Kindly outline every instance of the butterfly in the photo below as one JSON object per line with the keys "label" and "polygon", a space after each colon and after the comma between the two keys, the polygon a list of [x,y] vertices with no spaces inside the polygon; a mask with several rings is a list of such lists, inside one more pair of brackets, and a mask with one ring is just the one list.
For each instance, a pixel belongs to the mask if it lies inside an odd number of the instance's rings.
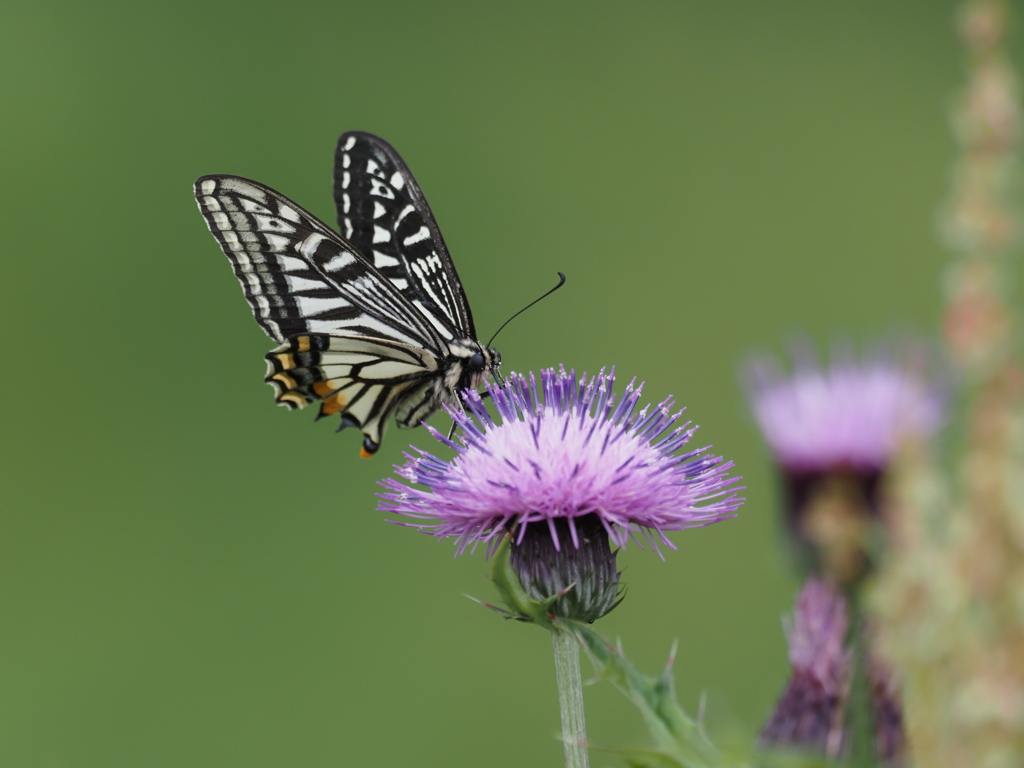
{"label": "butterfly", "polygon": [[419,185],[398,153],[385,140],[366,132],[347,132],[340,136],[335,154],[334,191],[340,234],[283,195],[261,183],[233,175],[205,175],[195,181],[195,197],[207,225],[231,263],[258,324],[279,346],[267,354],[267,382],[274,386],[276,403],[295,409],[320,401],[318,418],[340,414],[340,429],[355,426],[364,434],[360,454],[367,458],[377,451],[392,414],[400,428],[414,428],[444,404],[459,405],[459,390],[478,388],[488,376],[497,376],[500,354],[477,340],[469,304],[441,233]]}

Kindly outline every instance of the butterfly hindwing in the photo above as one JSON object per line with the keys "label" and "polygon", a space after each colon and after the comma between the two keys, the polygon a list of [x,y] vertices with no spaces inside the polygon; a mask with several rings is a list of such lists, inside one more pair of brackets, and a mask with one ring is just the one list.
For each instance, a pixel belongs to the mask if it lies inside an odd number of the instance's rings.
{"label": "butterfly hindwing", "polygon": [[[307,334],[294,337],[266,355],[268,366],[266,381],[275,387],[277,401],[291,408],[302,407],[319,399],[320,403],[318,418],[341,413],[341,427],[355,426],[363,432],[369,443],[364,442],[364,452],[372,453],[380,443],[384,427],[393,412],[407,408],[414,390],[428,388],[437,379],[432,375],[438,370],[438,360],[427,351],[394,342],[357,336]],[[438,406],[433,402],[430,411]]]}
{"label": "butterfly hindwing", "polygon": [[347,132],[339,138],[335,158],[334,190],[340,230],[403,294],[409,301],[428,317],[445,339],[464,337],[475,338],[472,316],[456,271],[437,224],[423,194],[408,167],[390,144],[376,136],[362,132]]}

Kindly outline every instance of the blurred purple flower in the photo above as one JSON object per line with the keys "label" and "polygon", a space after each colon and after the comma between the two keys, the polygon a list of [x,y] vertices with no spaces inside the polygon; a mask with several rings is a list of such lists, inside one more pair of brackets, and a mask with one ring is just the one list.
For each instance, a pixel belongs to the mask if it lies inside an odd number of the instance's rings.
{"label": "blurred purple flower", "polygon": [[687,422],[677,426],[681,411],[672,413],[672,399],[636,411],[642,388],[630,382],[620,400],[612,392],[614,373],[592,377],[548,369],[540,373],[540,392],[535,377],[513,374],[504,384],[487,388],[499,418],[493,420],[478,392],[463,392],[466,412],[448,408],[461,433],[454,443],[432,428],[433,436],[456,451],[455,457],[448,462],[418,448],[396,472],[405,482],[390,478],[383,481],[380,510],[426,521],[408,524],[438,537],[454,537],[458,554],[484,540],[492,551],[508,531],[515,547],[535,528],[553,543],[555,551],[582,546],[578,524],[604,531],[618,547],[639,536],[658,551],[658,543],[674,548],[664,532],[702,526],[733,517],[744,500],[736,495],[738,479],[727,476],[732,463],[706,453],[707,447],[677,454],[697,430]]}
{"label": "blurred purple flower", "polygon": [[795,354],[792,373],[784,373],[775,358],[761,357],[748,365],[746,386],[751,409],[779,467],[785,499],[786,520],[793,560],[804,573],[824,573],[842,585],[857,584],[874,569],[879,543],[885,539],[881,494],[886,470],[903,440],[931,438],[944,419],[946,381],[925,375],[927,359],[923,346],[907,342],[857,357],[848,348],[833,351],[831,364],[823,367],[807,352]]}
{"label": "blurred purple flower", "polygon": [[[909,344],[872,355],[865,355],[859,360],[847,351],[838,351],[829,367],[818,366],[811,355],[796,355],[793,373],[785,374],[774,358],[760,357],[749,365],[747,390],[751,408],[763,434],[778,463],[788,472],[818,471],[841,467],[867,472],[883,470],[904,437],[930,437],[943,422],[944,390],[925,379],[920,351]],[[898,353],[904,360],[893,359]]]}
{"label": "blurred purple flower", "polygon": [[797,598],[793,614],[786,626],[792,675],[761,735],[761,744],[804,749],[836,758],[847,749],[851,726],[850,691],[855,664],[865,665],[875,752],[879,765],[896,768],[902,765],[905,740],[898,682],[894,670],[878,655],[873,631],[869,628],[864,635],[864,658],[857,660],[848,646],[849,617],[846,599],[837,588],[824,580],[812,577],[806,581]]}
{"label": "blurred purple flower", "polygon": [[819,579],[811,578],[805,584],[797,598],[794,613],[787,629],[792,677],[761,735],[761,742],[766,744],[804,748],[835,757],[841,753],[846,743],[845,706],[851,668],[850,657],[844,647],[848,626],[846,602],[838,590]]}

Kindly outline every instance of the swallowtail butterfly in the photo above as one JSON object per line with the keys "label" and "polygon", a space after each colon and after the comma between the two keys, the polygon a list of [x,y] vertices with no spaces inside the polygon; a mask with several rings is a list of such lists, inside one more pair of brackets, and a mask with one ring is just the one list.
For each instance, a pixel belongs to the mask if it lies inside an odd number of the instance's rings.
{"label": "swallowtail butterfly", "polygon": [[356,425],[363,433],[361,456],[368,457],[378,450],[386,424],[393,413],[400,428],[416,427],[443,404],[459,404],[458,390],[478,387],[500,364],[499,353],[479,343],[464,291],[437,224],[417,182],[397,152],[381,138],[364,132],[349,132],[340,136],[335,156],[334,193],[341,235],[280,193],[258,182],[231,175],[203,175],[194,184],[195,197],[206,223],[232,265],[259,326],[280,345],[267,354],[268,368],[265,380],[275,388],[277,403],[295,409],[320,400],[318,418],[340,413],[340,429]]}

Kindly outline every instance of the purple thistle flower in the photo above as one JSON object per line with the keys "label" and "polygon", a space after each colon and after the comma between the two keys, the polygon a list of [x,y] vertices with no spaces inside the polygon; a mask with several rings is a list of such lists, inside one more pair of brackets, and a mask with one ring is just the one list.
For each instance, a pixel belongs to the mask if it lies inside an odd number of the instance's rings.
{"label": "purple thistle flower", "polygon": [[708,525],[734,516],[743,501],[738,495],[737,479],[727,476],[732,463],[706,454],[707,447],[678,453],[697,430],[688,422],[678,424],[681,411],[673,412],[671,397],[654,407],[637,408],[643,386],[631,381],[620,399],[613,394],[614,373],[591,377],[547,369],[539,377],[513,374],[504,384],[487,388],[499,418],[492,418],[478,392],[464,391],[465,412],[448,408],[461,433],[455,443],[431,428],[431,434],[457,452],[449,462],[418,448],[396,472],[405,482],[390,478],[382,481],[381,510],[424,521],[407,524],[439,537],[454,537],[458,554],[485,541],[491,554],[507,533],[511,534],[512,562],[526,590],[543,600],[574,586],[576,594],[598,594],[584,614],[570,612],[569,617],[590,621],[616,605],[618,578],[609,541],[622,548],[631,540],[642,539],[660,553],[659,544],[675,548],[664,532]]}
{"label": "purple thistle flower", "polygon": [[872,626],[861,627],[864,641],[863,658],[858,659],[850,648],[848,607],[846,600],[837,588],[823,580],[812,577],[806,581],[797,598],[793,615],[786,626],[792,675],[761,735],[761,744],[801,748],[838,758],[847,748],[851,733],[851,687],[856,665],[861,665],[866,679],[875,752],[879,765],[896,768],[902,765],[905,740],[898,680],[894,671],[877,652]]}
{"label": "purple thistle flower", "polygon": [[848,660],[844,647],[848,626],[846,601],[834,587],[819,579],[811,578],[805,584],[797,598],[794,613],[787,627],[787,636],[789,647],[789,660],[795,672],[809,676],[825,691],[838,697],[845,682]]}
{"label": "purple thistle flower", "polygon": [[940,389],[927,381],[921,369],[920,352],[908,346],[902,350],[912,362],[897,362],[888,351],[858,359],[848,352],[840,350],[828,368],[819,367],[808,354],[797,355],[792,374],[784,374],[773,358],[756,359],[748,368],[748,397],[757,422],[778,463],[790,472],[818,471],[838,467],[848,467],[856,470],[883,471],[904,437],[930,437],[942,423],[944,398]]}
{"label": "purple thistle flower", "polygon": [[846,742],[845,707],[850,671],[850,657],[844,646],[848,627],[846,602],[838,591],[821,580],[813,578],[807,581],[797,598],[793,616],[787,628],[792,677],[761,735],[762,744],[801,747],[836,757],[843,751]]}
{"label": "purple thistle flower", "polygon": [[530,524],[538,524],[550,532],[556,549],[566,546],[553,521],[564,518],[572,546],[580,546],[575,521],[595,513],[612,541],[622,547],[640,531],[655,548],[658,541],[673,549],[664,531],[704,526],[733,516],[744,500],[736,496],[738,478],[726,476],[733,463],[705,454],[707,447],[676,455],[697,430],[687,422],[677,426],[681,411],[672,414],[672,399],[636,412],[642,389],[632,380],[619,400],[611,393],[615,375],[602,372],[594,378],[548,369],[541,372],[541,397],[535,377],[513,374],[504,385],[487,387],[500,419],[493,420],[478,392],[465,391],[466,412],[446,408],[462,432],[456,444],[428,426],[433,436],[456,451],[455,459],[447,462],[419,449],[396,473],[407,481],[425,486],[422,490],[390,478],[383,481],[381,510],[430,521],[412,525],[439,537],[455,537],[459,554],[475,541],[496,541],[512,528],[521,542]]}
{"label": "purple thistle flower", "polygon": [[944,388],[925,377],[923,350],[908,343],[858,358],[846,349],[837,350],[829,367],[818,366],[812,354],[796,354],[792,373],[786,375],[773,358],[759,358],[748,367],[747,388],[751,409],[778,464],[786,497],[787,522],[796,560],[809,572],[824,572],[841,584],[856,583],[872,570],[880,530],[880,494],[886,469],[903,440],[931,438],[943,420]]}

